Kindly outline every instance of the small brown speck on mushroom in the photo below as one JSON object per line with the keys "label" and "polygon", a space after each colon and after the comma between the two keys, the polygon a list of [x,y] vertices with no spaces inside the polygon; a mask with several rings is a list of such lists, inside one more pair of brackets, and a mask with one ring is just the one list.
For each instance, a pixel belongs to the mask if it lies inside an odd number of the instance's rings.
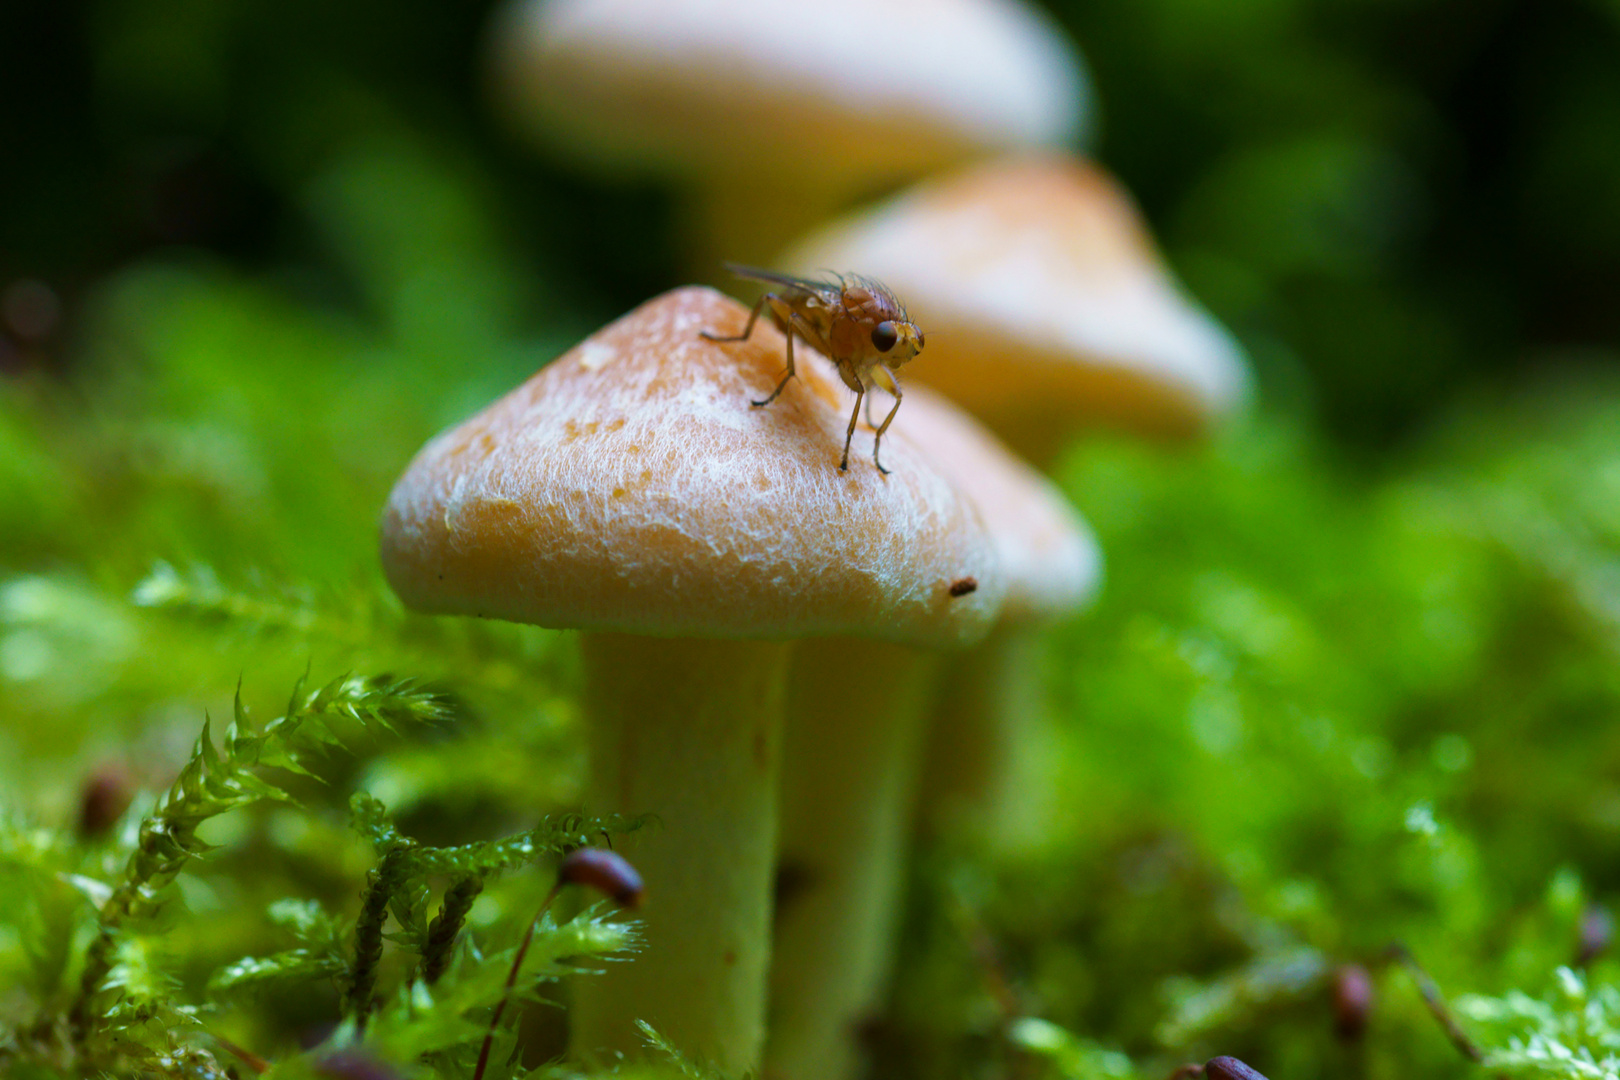
{"label": "small brown speck on mushroom", "polygon": [[977,579],[969,575],[952,582],[948,591],[951,598],[959,598],[976,591],[978,584]]}

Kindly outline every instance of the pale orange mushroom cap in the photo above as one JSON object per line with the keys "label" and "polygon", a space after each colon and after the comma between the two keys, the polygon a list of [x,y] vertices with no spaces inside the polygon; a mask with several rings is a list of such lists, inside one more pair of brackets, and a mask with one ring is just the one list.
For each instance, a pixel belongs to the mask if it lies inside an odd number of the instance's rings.
{"label": "pale orange mushroom cap", "polygon": [[1164,266],[1129,196],[1103,170],[1080,160],[1049,154],[1004,159],[924,183],[882,207],[830,227],[805,241],[781,261],[790,271],[853,267],[890,285],[927,333],[927,347],[908,374],[943,391],[1019,450],[1044,459],[1068,432],[1099,420],[1159,434],[1191,434],[1238,405],[1248,394],[1249,380],[1241,352],[1226,332],[1181,292]]}
{"label": "pale orange mushroom cap", "polygon": [[[887,478],[875,471],[869,453],[852,453],[848,473],[838,470],[848,412],[847,395],[813,364],[800,364],[799,376],[768,409],[749,405],[774,386],[784,365],[784,339],[772,327],[757,325],[749,342],[716,345],[699,334],[740,334],[748,310],[714,290],[690,286],[657,297],[593,335],[478,415],[428,443],[396,486],[383,516],[381,549],[387,579],[409,607],[433,613],[471,614],[542,625],[663,636],[778,639],[854,633],[910,644],[948,646],[970,643],[988,631],[1005,590],[994,547],[976,508],[911,445],[884,446]],[[971,575],[980,586],[968,596],[951,596],[950,584]]]}

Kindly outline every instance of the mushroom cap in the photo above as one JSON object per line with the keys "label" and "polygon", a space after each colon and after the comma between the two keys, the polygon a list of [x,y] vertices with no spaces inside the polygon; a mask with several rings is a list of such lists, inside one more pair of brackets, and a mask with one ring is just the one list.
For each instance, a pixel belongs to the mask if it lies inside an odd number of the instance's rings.
{"label": "mushroom cap", "polygon": [[992,433],[943,397],[922,387],[912,386],[905,391],[905,400],[894,428],[903,439],[924,448],[933,464],[978,505],[995,544],[1007,590],[1000,617],[1002,623],[1031,622],[1060,617],[1087,605],[1095,596],[1102,575],[1102,555],[1094,534],[1049,480],[1006,448]]}
{"label": "mushroom cap", "polygon": [[[762,321],[747,342],[716,344],[698,336],[741,334],[749,311],[710,288],[686,287],[655,298],[591,336],[472,419],[433,439],[416,457],[390,496],[382,521],[381,556],[389,582],[408,606],[428,612],[474,614],[542,625],[668,636],[777,639],[848,633],[928,647],[969,644],[989,630],[1004,591],[994,546],[976,508],[910,445],[884,446],[888,477],[854,454],[848,472],[837,469],[848,415],[845,397],[818,366],[808,363],[769,408],[749,405],[773,388],[783,368],[785,341]],[[978,591],[953,598],[949,586],[967,575],[979,580]]]}
{"label": "mushroom cap", "polygon": [[916,176],[971,155],[1076,139],[1089,92],[1082,63],[1053,23],[1020,0],[665,0],[518,0],[494,33],[497,90],[515,119],[536,133],[615,167],[653,166],[690,175],[776,172],[802,186],[812,175],[858,185]]}
{"label": "mushroom cap", "polygon": [[1218,324],[1182,294],[1169,276],[1129,196],[1099,168],[1064,155],[1033,155],[1000,160],[921,185],[878,209],[832,226],[803,243],[781,261],[790,270],[850,266],[882,280],[903,298],[929,343],[909,373],[946,393],[1021,451],[1050,430],[1068,431],[1099,420],[1166,435],[1193,434],[1246,398],[1249,382],[1239,348]]}

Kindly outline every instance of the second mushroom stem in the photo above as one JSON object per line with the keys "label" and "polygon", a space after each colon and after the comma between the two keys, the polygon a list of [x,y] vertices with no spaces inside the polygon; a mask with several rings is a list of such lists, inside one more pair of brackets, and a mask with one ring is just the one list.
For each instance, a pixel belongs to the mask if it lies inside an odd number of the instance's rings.
{"label": "second mushroom stem", "polygon": [[784,741],[778,903],[771,981],[771,1025],[766,1074],[784,1080],[842,1080],[859,1074],[859,1027],[881,1007],[898,922],[912,801],[921,747],[921,721],[939,658],[932,654],[900,646],[845,638],[801,642],[793,657]]}
{"label": "second mushroom stem", "polygon": [[732,1076],[758,1070],[763,1046],[783,698],[789,646],[783,643],[666,639],[589,632],[582,637],[585,678],[584,697],[592,763],[589,805],[594,812],[654,813],[660,821],[630,838],[625,848],[646,881],[644,945],[632,962],[612,965],[605,975],[577,980],[571,1039],[576,1055],[605,1062],[621,1052],[633,1057],[645,1051],[635,1020],[645,1020],[676,1047]]}
{"label": "second mushroom stem", "polygon": [[1039,846],[1051,818],[1056,782],[1052,767],[1057,758],[1053,728],[1039,692],[1042,685],[1040,635],[1033,626],[1000,626],[982,643],[952,661],[937,690],[924,755],[925,765],[917,801],[920,832],[931,842],[949,836],[955,844],[988,845],[1003,853],[1024,851]]}

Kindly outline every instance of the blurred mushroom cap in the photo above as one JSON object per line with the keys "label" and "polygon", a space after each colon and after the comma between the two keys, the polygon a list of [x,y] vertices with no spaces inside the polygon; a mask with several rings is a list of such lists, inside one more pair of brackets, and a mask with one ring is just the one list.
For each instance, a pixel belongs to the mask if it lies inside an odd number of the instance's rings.
{"label": "blurred mushroom cap", "polygon": [[[715,344],[699,334],[740,334],[748,310],[711,289],[687,287],[657,297],[593,335],[481,413],[428,443],[395,486],[383,516],[381,554],[388,580],[407,605],[426,612],[472,614],[543,625],[671,636],[768,638],[856,634],[908,644],[947,646],[971,643],[988,631],[1005,592],[995,549],[976,508],[911,445],[896,445],[884,478],[866,461],[838,470],[848,412],[846,395],[815,364],[806,364],[770,408],[749,405],[775,385],[784,364],[784,338],[762,322],[747,342]],[[950,585],[969,575],[980,583],[971,595],[953,597]]]}
{"label": "blurred mushroom cap", "polygon": [[800,244],[780,262],[794,272],[823,267],[853,268],[882,280],[902,298],[927,336],[927,346],[907,373],[934,386],[979,417],[1012,446],[1039,459],[1076,429],[1099,420],[1160,435],[1192,435],[1239,404],[1248,394],[1248,377],[1240,350],[1222,328],[1182,293],[1170,277],[1127,194],[1096,166],[1063,156],[1039,155],[1000,160],[923,184],[877,209],[832,226]]}
{"label": "blurred mushroom cap", "polygon": [[995,544],[1008,589],[1001,613],[1001,622],[1027,622],[1059,617],[1087,605],[1094,596],[1101,579],[1102,555],[1093,533],[1050,481],[1010,451],[984,427],[940,395],[914,385],[907,390],[895,428],[899,438],[917,444],[937,467],[978,505]]}
{"label": "blurred mushroom cap", "polygon": [[803,186],[819,176],[827,187],[871,185],[914,177],[970,156],[1075,140],[1090,98],[1083,64],[1060,30],[1034,7],[1012,0],[518,0],[496,24],[493,43],[496,92],[517,122],[546,140],[613,167],[702,175],[775,173]]}

